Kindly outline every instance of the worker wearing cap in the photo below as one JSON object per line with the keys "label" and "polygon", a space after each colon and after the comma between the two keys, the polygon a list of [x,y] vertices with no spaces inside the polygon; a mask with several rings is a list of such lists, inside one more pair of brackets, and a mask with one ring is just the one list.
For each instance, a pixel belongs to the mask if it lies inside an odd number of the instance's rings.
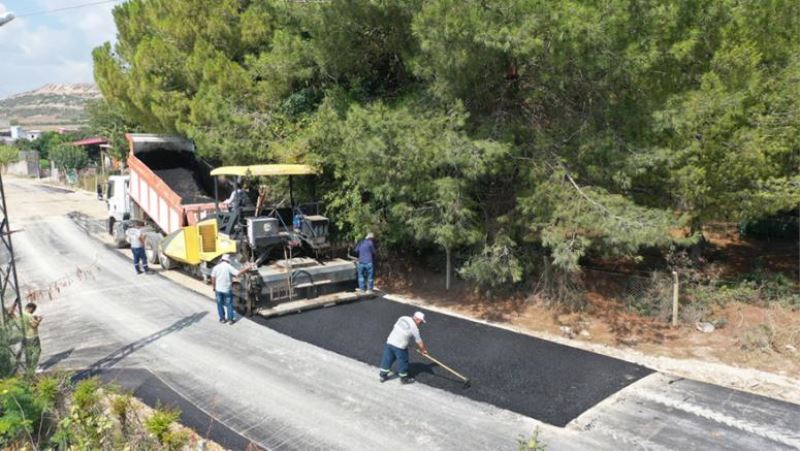
{"label": "worker wearing cap", "polygon": [[374,256],[375,252],[374,241],[374,235],[371,233],[367,233],[365,239],[358,243],[354,250],[358,257],[357,270],[358,290],[367,294],[372,294],[374,286]]}
{"label": "worker wearing cap", "polygon": [[427,349],[421,337],[418,326],[426,321],[424,313],[417,311],[411,316],[402,316],[396,322],[385,344],[380,370],[380,381],[385,382],[389,377],[393,363],[398,360],[398,373],[401,378],[401,382],[405,384],[416,382],[414,378],[408,375],[409,361],[408,348],[410,340],[413,338],[422,353],[427,355]]}
{"label": "worker wearing cap", "polygon": [[[236,270],[230,263],[230,257],[227,253],[221,256],[221,261],[212,269],[211,278],[211,283],[214,288],[220,323],[227,323],[234,324],[235,320],[235,314],[233,306],[232,283],[232,277],[237,277],[244,273],[253,267],[250,263],[240,270]],[[225,307],[227,307],[228,319],[225,318]]]}

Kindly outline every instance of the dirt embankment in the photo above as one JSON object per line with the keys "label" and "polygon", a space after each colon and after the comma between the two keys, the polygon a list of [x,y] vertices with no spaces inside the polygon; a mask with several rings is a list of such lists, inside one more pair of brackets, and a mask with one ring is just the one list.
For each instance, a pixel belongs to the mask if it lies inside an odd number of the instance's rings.
{"label": "dirt embankment", "polygon": [[[598,293],[586,293],[587,305],[583,311],[571,312],[561,306],[551,305],[535,295],[519,294],[488,299],[475,293],[463,283],[458,283],[449,291],[444,290],[444,280],[442,276],[415,266],[396,262],[392,265],[383,265],[384,272],[377,274],[379,287],[386,292],[399,294],[399,300],[427,306],[536,336],[627,360],[669,373],[793,402],[800,402],[800,312],[776,304],[756,305],[733,301],[714,309],[713,316],[719,325],[712,333],[698,331],[695,322],[674,327],[662,321],[638,315]],[[738,254],[731,260],[742,264]]]}

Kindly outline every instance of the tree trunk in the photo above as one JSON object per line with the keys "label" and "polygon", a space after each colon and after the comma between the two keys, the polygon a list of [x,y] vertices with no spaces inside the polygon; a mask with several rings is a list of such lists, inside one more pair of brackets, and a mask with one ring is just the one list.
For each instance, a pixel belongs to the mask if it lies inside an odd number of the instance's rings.
{"label": "tree trunk", "polygon": [[694,235],[695,234],[699,234],[699,238],[697,242],[690,247],[690,258],[695,262],[699,262],[701,258],[707,244],[703,234],[702,223],[700,220],[692,219],[690,233]]}
{"label": "tree trunk", "polygon": [[449,247],[445,247],[446,255],[446,290],[450,290],[451,280],[451,251]]}

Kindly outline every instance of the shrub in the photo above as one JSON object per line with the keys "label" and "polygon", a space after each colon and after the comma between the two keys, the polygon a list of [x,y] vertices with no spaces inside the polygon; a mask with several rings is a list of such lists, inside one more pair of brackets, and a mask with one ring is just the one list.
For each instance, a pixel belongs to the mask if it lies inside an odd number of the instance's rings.
{"label": "shrub", "polygon": [[78,382],[75,387],[67,415],[59,421],[58,430],[53,439],[61,449],[75,448],[80,449],[100,449],[112,439],[110,432],[113,427],[113,422],[103,411],[101,401],[103,394],[99,380],[95,378],[90,378]]}
{"label": "shrub", "polygon": [[181,413],[179,409],[170,409],[156,408],[152,416],[145,421],[145,426],[148,431],[156,437],[160,444],[164,444],[171,427],[180,417]]}
{"label": "shrub", "polygon": [[127,430],[129,418],[131,412],[132,402],[132,397],[126,393],[113,398],[110,405],[111,414],[117,418],[123,431]]}
{"label": "shrub", "polygon": [[164,435],[161,442],[164,447],[171,451],[175,449],[175,451],[183,449],[189,442],[191,437],[189,432],[185,430],[180,430],[178,431],[167,431]]}
{"label": "shrub", "polygon": [[26,443],[32,443],[34,429],[41,417],[42,409],[35,397],[31,387],[24,379],[16,378],[8,378],[0,381],[0,430],[0,442],[5,443],[21,442]]}
{"label": "shrub", "polygon": [[58,168],[63,169],[79,169],[85,167],[89,161],[85,149],[67,144],[60,144],[49,153],[49,159],[53,161]]}
{"label": "shrub", "polygon": [[533,431],[531,436],[527,438],[520,436],[518,439],[518,447],[519,451],[542,451],[546,450],[547,445],[543,442],[539,435],[540,435],[540,428],[537,426]]}
{"label": "shrub", "polygon": [[762,323],[747,330],[740,339],[740,344],[743,350],[748,351],[755,351],[768,352],[774,348],[775,328],[770,324],[766,323]]}

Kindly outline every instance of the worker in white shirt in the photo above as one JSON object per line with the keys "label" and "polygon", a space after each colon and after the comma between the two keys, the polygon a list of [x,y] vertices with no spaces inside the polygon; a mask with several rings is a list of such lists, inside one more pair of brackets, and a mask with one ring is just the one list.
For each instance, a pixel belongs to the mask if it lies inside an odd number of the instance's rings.
{"label": "worker in white shirt", "polygon": [[[227,254],[223,254],[219,263],[212,268],[211,279],[211,283],[214,288],[218,312],[219,322],[233,324],[235,323],[235,314],[233,306],[232,281],[232,277],[237,277],[254,267],[252,264],[245,265],[241,270],[235,269],[230,263],[230,256]],[[226,321],[225,308],[227,308],[227,319]]]}
{"label": "worker in white shirt", "polygon": [[396,322],[384,346],[384,350],[379,374],[381,382],[385,382],[389,377],[393,363],[398,360],[398,374],[403,384],[413,383],[416,380],[408,375],[409,362],[408,347],[411,339],[413,338],[420,351],[424,354],[428,352],[419,332],[419,325],[426,322],[424,313],[417,311],[411,317],[407,316],[402,316]]}
{"label": "worker in white shirt", "polygon": [[126,229],[126,236],[131,248],[133,256],[134,266],[137,274],[148,273],[150,272],[144,247],[145,239],[145,235],[138,224],[134,222]]}

